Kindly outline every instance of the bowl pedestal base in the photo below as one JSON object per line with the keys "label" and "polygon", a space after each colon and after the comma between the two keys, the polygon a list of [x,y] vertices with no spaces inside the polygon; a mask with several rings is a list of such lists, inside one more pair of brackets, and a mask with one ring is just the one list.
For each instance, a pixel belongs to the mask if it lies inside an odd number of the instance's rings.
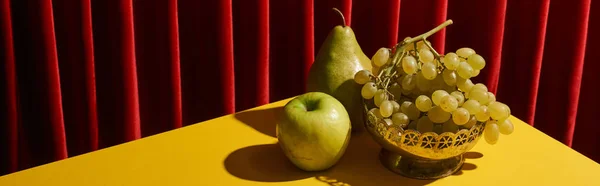
{"label": "bowl pedestal base", "polygon": [[464,159],[462,155],[457,156],[450,158],[442,160],[420,159],[419,158],[403,157],[400,155],[391,151],[384,149],[382,149],[379,155],[380,160],[383,165],[390,170],[403,176],[416,179],[437,179],[445,177],[451,175],[460,170],[464,162]]}

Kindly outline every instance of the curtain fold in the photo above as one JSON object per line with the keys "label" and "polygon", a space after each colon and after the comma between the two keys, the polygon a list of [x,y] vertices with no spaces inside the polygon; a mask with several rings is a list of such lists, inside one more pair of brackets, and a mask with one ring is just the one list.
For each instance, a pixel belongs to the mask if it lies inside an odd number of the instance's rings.
{"label": "curtain fold", "polygon": [[[18,103],[16,116],[17,130],[17,141],[9,141],[18,145],[18,168],[20,169],[67,157],[67,151],[65,129],[63,118],[62,100],[58,60],[55,35],[52,4],[52,0],[41,0],[33,4],[26,1],[11,1],[10,6],[13,36],[12,40],[15,69],[14,77],[8,79],[16,79],[16,86],[11,90],[3,88],[2,91],[17,91],[18,95],[12,97]],[[8,123],[2,123],[3,127]]]}
{"label": "curtain fold", "polygon": [[[587,31],[590,7],[591,0],[582,0],[580,1],[567,2],[565,1],[551,2],[549,17],[550,21],[548,22],[542,67],[540,78],[537,107],[534,122],[538,128],[547,134],[556,138],[571,147],[574,133],[579,97],[586,44]],[[565,34],[564,28],[569,28],[570,34]],[[559,88],[563,88],[563,90],[556,90]]]}
{"label": "curtain fold", "polygon": [[600,4],[596,3],[591,3],[587,34],[583,72],[581,82],[581,86],[577,110],[575,130],[573,134],[572,147],[587,156],[597,161],[600,161],[600,153],[598,149],[600,146],[600,138],[597,134],[598,127],[595,121],[598,116],[598,112],[595,108],[600,104],[600,98],[597,93],[598,89],[598,80],[600,80],[600,73],[594,71],[600,68],[600,63],[598,63],[596,59],[600,58],[600,54],[597,49],[593,44],[600,41],[599,35],[595,34],[600,32],[600,14],[596,10],[600,9]]}
{"label": "curtain fold", "polygon": [[71,1],[61,0],[53,1],[56,44],[61,80],[60,78],[61,88],[65,131],[67,135],[66,144],[68,148],[68,152],[71,156],[87,152],[98,149],[98,129],[97,106],[95,90],[96,86],[95,79],[94,57],[91,18],[91,8],[89,0],[72,3]]}
{"label": "curtain fold", "polygon": [[334,6],[344,14],[347,25],[352,27],[364,52],[370,57],[381,47],[390,47],[406,37],[418,35],[451,18],[455,23],[428,39],[437,50],[444,53],[463,47],[471,47],[486,59],[487,66],[474,81],[483,83],[512,109],[512,114],[596,161],[600,161],[600,136],[595,135],[597,107],[600,103],[595,84],[600,78],[594,71],[600,68],[594,60],[600,57],[594,44],[600,37],[590,34],[600,30],[600,5],[591,4],[591,0],[558,1],[544,0],[453,1],[445,0],[404,1],[400,0],[364,1],[342,0],[298,0],[280,1],[258,0],[211,0],[207,1],[185,0],[106,0],[102,1],[80,0],[0,0],[0,138],[0,175],[104,148],[294,96],[303,93],[308,70],[325,39],[333,27],[342,23],[340,16],[331,10]]}
{"label": "curtain fold", "polygon": [[0,15],[0,57],[2,61],[0,73],[4,74],[0,76],[0,87],[2,87],[0,94],[0,105],[0,136],[1,134],[0,143],[0,163],[0,174],[17,171],[18,169],[18,141],[18,114],[16,72],[14,52],[14,44],[13,40],[11,12],[9,0],[0,0]]}

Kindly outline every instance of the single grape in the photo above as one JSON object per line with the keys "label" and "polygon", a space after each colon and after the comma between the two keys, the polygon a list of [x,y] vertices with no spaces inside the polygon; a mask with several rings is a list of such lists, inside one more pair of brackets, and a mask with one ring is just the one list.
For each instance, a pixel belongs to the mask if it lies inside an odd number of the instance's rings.
{"label": "single grape", "polygon": [[439,106],[434,106],[429,110],[428,115],[431,120],[432,121],[436,123],[443,123],[449,120],[451,116],[451,114],[450,113],[445,111]]}
{"label": "single grape", "polygon": [[424,95],[421,95],[416,98],[415,102],[418,109],[423,112],[426,112],[430,110],[432,106],[432,103],[430,98]]}
{"label": "single grape", "polygon": [[472,77],[476,77],[480,74],[480,70],[478,70],[474,69],[472,73]]}
{"label": "single grape", "polygon": [[420,117],[421,113],[416,106],[416,104],[414,104],[410,103],[412,104],[408,107],[407,112],[403,112],[409,117],[409,119],[413,120],[417,120]]}
{"label": "single grape", "polygon": [[450,132],[454,133],[458,132],[459,126],[452,121],[454,120],[450,120],[446,121],[446,122],[442,124],[442,128],[443,132]]}
{"label": "single grape", "polygon": [[381,89],[377,90],[374,96],[374,102],[377,107],[380,107],[381,104],[384,100],[388,100],[388,95],[385,91],[384,89]]}
{"label": "single grape", "polygon": [[355,82],[362,85],[370,81],[371,73],[369,70],[361,70],[357,72],[354,77]]}
{"label": "single grape", "polygon": [[469,111],[470,114],[473,115],[474,115],[481,111],[480,110],[481,105],[478,101],[471,99],[468,100],[464,102],[466,103],[463,103],[462,107]]}
{"label": "single grape", "polygon": [[421,70],[421,72],[425,79],[432,80],[437,76],[437,72],[436,65],[432,62],[426,62],[422,65]]}
{"label": "single grape", "polygon": [[419,49],[419,54],[420,60],[426,63],[429,62],[433,62],[434,58],[434,56],[432,52],[427,48],[422,48],[424,49]]}
{"label": "single grape", "polygon": [[462,106],[465,100],[465,99],[464,95],[460,92],[459,91],[455,91],[450,94],[450,95],[454,97],[454,99],[455,97],[458,103],[458,106]]}
{"label": "single grape", "polygon": [[411,56],[407,56],[402,59],[402,68],[403,68],[405,73],[410,75],[416,73],[418,69],[417,62],[415,58]]}
{"label": "single grape", "polygon": [[394,95],[395,98],[399,98],[401,95],[402,91],[402,87],[397,83],[392,83],[392,85],[390,85],[389,89],[388,89],[391,94]]}
{"label": "single grape", "polygon": [[392,115],[393,111],[393,104],[388,100],[383,100],[380,105],[380,112],[382,116],[387,118],[388,117]]}
{"label": "single grape", "polygon": [[485,62],[484,58],[478,54],[472,54],[474,55],[470,55],[467,59],[467,63],[468,63],[476,70],[480,70],[484,68],[486,63]]}
{"label": "single grape", "polygon": [[458,67],[457,72],[460,77],[466,79],[468,79],[472,77],[473,69],[469,64],[465,62],[461,62]]}
{"label": "single grape", "polygon": [[469,120],[466,124],[462,125],[462,127],[470,129],[471,128],[477,123],[476,117],[475,116],[471,116]]}
{"label": "single grape", "polygon": [[374,55],[372,58],[373,64],[379,67],[384,66],[388,61],[390,56],[390,52],[388,49],[384,48],[380,48]]}
{"label": "single grape", "polygon": [[429,90],[430,90],[431,86],[431,82],[424,77],[421,72],[418,72],[416,75],[416,87],[421,91],[425,92]]}
{"label": "single grape", "polygon": [[424,116],[420,118],[419,119],[417,125],[417,130],[422,133],[428,132],[432,132],[433,130],[433,122],[427,117],[429,116]]}
{"label": "single grape", "polygon": [[440,105],[441,99],[447,95],[450,95],[444,90],[437,90],[433,92],[432,96],[432,100],[435,105]]}
{"label": "single grape", "polygon": [[401,84],[403,89],[408,90],[413,90],[415,88],[416,84],[416,76],[414,74],[410,74],[405,76],[404,77]]}
{"label": "single grape", "polygon": [[445,65],[447,69],[451,70],[455,70],[458,68],[460,61],[458,55],[455,54],[455,53],[449,52],[451,53],[448,53],[444,56],[442,61],[444,65]]}
{"label": "single grape", "polygon": [[469,95],[468,99],[472,99],[477,101],[481,103],[482,104],[484,104],[488,102],[488,96],[487,92],[481,90],[475,89],[471,89],[470,93],[469,91]]}
{"label": "single grape", "polygon": [[379,108],[371,108],[369,112],[373,114],[378,118],[382,119],[383,117],[380,112]]}
{"label": "single grape", "polygon": [[458,108],[453,112],[452,113],[452,118],[453,122],[457,124],[458,125],[463,125],[467,123],[469,121],[470,117],[470,113],[467,109],[460,107],[462,108]]}
{"label": "single grape", "polygon": [[457,78],[457,86],[461,91],[465,92],[469,92],[470,90],[474,85],[470,79],[467,79]]}
{"label": "single grape", "polygon": [[443,110],[447,112],[451,112],[457,109],[458,105],[458,101],[455,97],[450,95],[447,95],[443,97],[440,102],[440,106]]}
{"label": "single grape", "polygon": [[456,85],[457,81],[457,76],[455,71],[446,69],[442,72],[442,76],[444,81],[447,85],[452,86]]}
{"label": "single grape", "polygon": [[372,99],[377,91],[377,88],[375,83],[373,82],[369,82],[365,84],[361,90],[361,94],[364,99]]}
{"label": "single grape", "polygon": [[456,52],[457,55],[463,58],[466,58],[476,53],[475,52],[473,49],[465,47],[462,48],[458,49]]}
{"label": "single grape", "polygon": [[406,124],[407,126],[409,122],[410,121],[407,115],[403,113],[396,113],[392,115],[392,120],[393,124],[400,126],[403,128],[405,128]]}
{"label": "single grape", "polygon": [[483,105],[482,105],[479,112],[475,114],[476,119],[479,121],[484,122],[488,120],[489,120],[490,116],[490,114],[487,106]]}
{"label": "single grape", "polygon": [[508,119],[498,122],[499,132],[502,134],[506,135],[510,135],[514,130],[514,126],[512,122]]}
{"label": "single grape", "polygon": [[508,106],[503,103],[495,101],[496,102],[493,102],[488,105],[488,109],[490,113],[491,118],[499,121],[507,119],[510,115],[510,112]]}
{"label": "single grape", "polygon": [[496,101],[496,99],[495,95],[491,92],[486,93],[488,94],[488,104]]}
{"label": "single grape", "polygon": [[489,92],[488,91],[487,85],[486,87],[483,83],[479,83],[475,84],[472,88],[471,91],[476,90],[480,90],[485,92]]}
{"label": "single grape", "polygon": [[484,137],[487,143],[490,144],[496,144],[499,138],[499,128],[496,121],[494,120],[490,120],[486,123],[484,131]]}
{"label": "single grape", "polygon": [[401,112],[400,111],[400,104],[399,106],[398,102],[394,101],[389,101],[392,103],[393,107],[393,113]]}

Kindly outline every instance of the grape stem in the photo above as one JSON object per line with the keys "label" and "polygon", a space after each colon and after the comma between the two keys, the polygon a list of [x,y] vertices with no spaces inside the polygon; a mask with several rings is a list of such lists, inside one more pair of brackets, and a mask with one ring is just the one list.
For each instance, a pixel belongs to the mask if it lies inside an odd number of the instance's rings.
{"label": "grape stem", "polygon": [[438,61],[434,60],[436,64],[436,67],[444,66],[441,62],[441,55],[432,47],[430,43],[428,43],[424,38],[424,42],[425,44],[433,54],[435,58],[436,59],[438,59],[436,60]]}
{"label": "grape stem", "polygon": [[408,40],[403,41],[403,43],[412,43],[421,40],[423,40],[439,31],[449,25],[453,24],[453,21],[450,19],[446,21],[439,25],[433,29],[416,37],[408,39]]}
{"label": "grape stem", "polygon": [[[434,50],[430,44],[426,42],[426,38],[434,34],[449,25],[453,24],[453,20],[449,19],[431,30],[418,36],[413,38],[407,37],[401,42],[392,47],[394,50],[394,54],[392,58],[391,63],[384,66],[382,66],[376,79],[378,85],[383,85],[383,89],[387,92],[387,88],[389,85],[389,83],[394,75],[397,74],[397,70],[392,73],[392,72],[396,68],[400,61],[406,54],[412,51],[405,51],[405,47],[411,44],[415,45],[414,46],[414,51],[416,59],[419,60],[419,56],[417,48],[416,42],[421,41],[425,42],[426,45],[432,52],[437,59],[440,60],[440,56],[438,52]],[[341,16],[343,21],[344,18],[342,13],[338,9],[334,8],[334,10],[338,12]],[[382,80],[382,75],[385,73],[384,77],[383,75],[384,80]],[[383,67],[387,67],[384,70]]]}
{"label": "grape stem", "polygon": [[337,12],[340,16],[342,21],[342,24],[344,27],[347,26],[346,23],[345,18],[343,14],[339,9],[335,8],[332,9]]}
{"label": "grape stem", "polygon": [[439,61],[440,58],[440,54],[432,47],[430,43],[426,42],[425,38],[424,41],[425,44],[430,50]]}

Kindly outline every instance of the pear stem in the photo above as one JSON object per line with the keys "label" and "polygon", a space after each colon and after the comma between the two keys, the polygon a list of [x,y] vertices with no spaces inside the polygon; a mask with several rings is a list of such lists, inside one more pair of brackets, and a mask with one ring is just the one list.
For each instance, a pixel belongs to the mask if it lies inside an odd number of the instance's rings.
{"label": "pear stem", "polygon": [[343,14],[339,9],[335,8],[332,9],[337,12],[340,16],[342,20],[342,24],[343,26],[347,26],[346,23],[345,18]]}

